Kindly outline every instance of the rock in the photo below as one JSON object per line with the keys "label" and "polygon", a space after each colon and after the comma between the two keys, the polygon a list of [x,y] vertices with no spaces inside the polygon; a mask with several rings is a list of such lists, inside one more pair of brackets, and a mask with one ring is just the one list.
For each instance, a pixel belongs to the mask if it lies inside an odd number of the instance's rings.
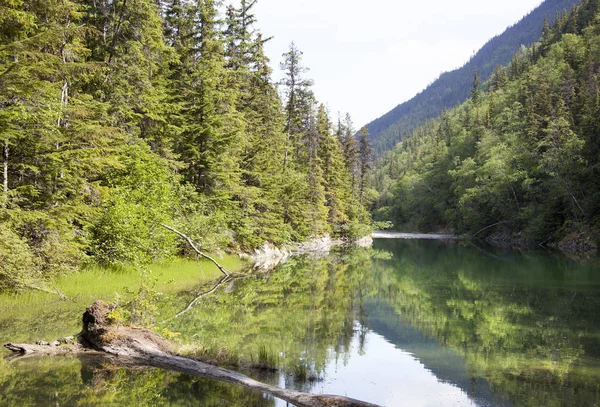
{"label": "rock", "polygon": [[291,253],[283,248],[283,250],[273,245],[268,243],[257,249],[252,257],[254,264],[253,268],[256,270],[269,270],[273,268],[283,261],[287,260]]}
{"label": "rock", "polygon": [[355,241],[354,244],[355,245],[359,247],[368,248],[372,246],[373,242],[373,238],[370,236],[365,236]]}
{"label": "rock", "polygon": [[58,337],[57,341],[62,344],[67,344],[76,342],[75,341],[75,337],[73,336],[67,336],[69,337],[59,338]]}
{"label": "rock", "polygon": [[334,240],[328,235],[311,239],[305,242],[299,243],[282,248],[279,248],[270,243],[268,243],[257,249],[253,255],[241,254],[240,258],[249,258],[254,262],[253,269],[260,271],[264,271],[272,269],[292,256],[297,255],[308,255],[318,257],[328,254],[333,247],[342,246],[346,246],[371,247],[373,240],[370,236],[366,236],[353,242],[338,239]]}

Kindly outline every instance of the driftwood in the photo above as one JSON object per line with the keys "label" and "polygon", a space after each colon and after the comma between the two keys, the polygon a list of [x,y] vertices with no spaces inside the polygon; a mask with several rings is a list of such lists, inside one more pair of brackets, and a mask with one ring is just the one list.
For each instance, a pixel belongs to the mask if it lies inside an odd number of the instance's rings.
{"label": "driftwood", "polygon": [[128,366],[148,366],[161,368],[191,375],[205,377],[227,382],[270,394],[300,407],[375,407],[377,405],[341,396],[312,394],[293,391],[266,384],[255,380],[238,372],[208,364],[172,353],[171,345],[155,333],[148,330],[120,326],[111,324],[108,316],[111,310],[109,305],[101,301],[96,301],[92,306],[88,307],[83,316],[83,329],[77,337],[78,341],[74,344],[5,344],[5,348],[24,355],[53,355],[82,352],[98,351],[115,356],[114,360],[119,361]]}

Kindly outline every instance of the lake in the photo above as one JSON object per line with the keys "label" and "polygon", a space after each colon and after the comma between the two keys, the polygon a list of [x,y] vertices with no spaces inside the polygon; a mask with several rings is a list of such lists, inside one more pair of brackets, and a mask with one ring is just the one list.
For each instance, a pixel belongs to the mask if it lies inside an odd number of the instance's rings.
{"label": "lake", "polygon": [[[187,272],[187,284],[160,283],[154,288],[162,292],[153,319],[157,330],[167,332],[176,342],[210,354],[225,354],[229,359],[278,366],[278,371],[248,369],[243,372],[263,381],[303,391],[344,395],[387,406],[591,406],[600,402],[600,264],[598,256],[574,257],[541,249],[520,251],[496,249],[476,243],[447,240],[376,239],[372,249],[343,250],[320,258],[296,257],[270,272],[230,282],[197,302],[195,307],[175,318],[192,300],[213,287],[209,280],[197,285]],[[123,370],[103,358],[58,357],[15,360],[0,359],[0,406],[54,405],[251,406],[288,406],[284,402],[262,394],[223,383],[154,369]],[[5,342],[17,334],[20,341],[50,340],[73,333],[84,306],[40,293],[43,297],[43,309],[30,309],[30,315],[4,313],[0,317],[0,338]]]}

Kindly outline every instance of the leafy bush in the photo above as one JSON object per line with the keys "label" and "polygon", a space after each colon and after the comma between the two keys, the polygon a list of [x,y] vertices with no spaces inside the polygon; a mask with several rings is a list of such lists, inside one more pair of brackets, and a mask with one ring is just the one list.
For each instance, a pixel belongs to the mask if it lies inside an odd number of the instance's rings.
{"label": "leafy bush", "polygon": [[11,288],[17,288],[29,282],[38,276],[36,259],[27,243],[19,235],[9,228],[7,224],[0,224],[0,289]]}
{"label": "leafy bush", "polygon": [[173,171],[165,161],[154,155],[147,148],[134,146],[122,169],[115,171],[109,176],[109,186],[103,189],[104,197],[102,208],[102,214],[92,229],[93,241],[92,249],[95,257],[100,263],[116,265],[131,263],[142,264],[172,255],[175,249],[175,235],[160,226],[161,223],[172,224],[173,208],[177,206],[178,199],[174,191],[173,184],[176,180]]}

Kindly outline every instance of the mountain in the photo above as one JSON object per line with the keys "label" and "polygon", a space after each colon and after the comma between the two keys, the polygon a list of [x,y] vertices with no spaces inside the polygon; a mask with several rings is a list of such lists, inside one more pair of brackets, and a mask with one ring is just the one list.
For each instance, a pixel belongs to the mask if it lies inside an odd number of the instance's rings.
{"label": "mountain", "polygon": [[529,45],[539,40],[546,16],[551,22],[555,15],[559,14],[577,4],[580,0],[546,0],[524,18],[501,34],[491,39],[462,67],[453,71],[444,73],[427,88],[408,101],[401,104],[379,118],[366,125],[369,131],[374,152],[378,156],[389,150],[409,132],[423,124],[428,120],[439,116],[445,109],[456,106],[466,100],[472,87],[474,68],[478,69],[479,76],[482,82],[488,79],[497,65],[505,65],[509,63],[516,52],[523,45]]}
{"label": "mountain", "polygon": [[600,247],[600,111],[600,0],[582,0],[572,11],[560,17],[552,27],[545,25],[540,41],[519,51],[508,66],[494,71],[484,90],[474,86],[467,101],[416,129],[377,160],[372,177],[374,186],[380,194],[374,208],[375,220],[391,220],[399,230],[426,232],[441,230],[504,241],[550,243],[582,248]]}

